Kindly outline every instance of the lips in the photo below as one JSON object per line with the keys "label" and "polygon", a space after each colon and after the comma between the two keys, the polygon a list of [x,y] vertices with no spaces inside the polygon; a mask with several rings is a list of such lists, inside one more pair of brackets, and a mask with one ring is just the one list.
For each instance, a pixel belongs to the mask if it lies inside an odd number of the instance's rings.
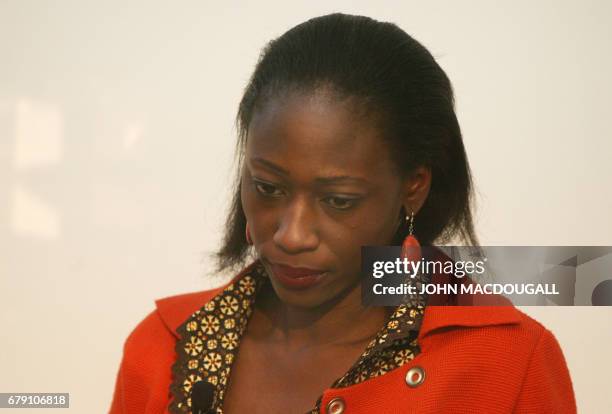
{"label": "lips", "polygon": [[279,282],[286,287],[296,289],[304,289],[312,286],[318,283],[326,273],[326,270],[298,267],[293,267],[288,265],[276,263],[270,263],[274,275]]}
{"label": "lips", "polygon": [[275,263],[271,263],[273,267],[289,277],[293,277],[297,278],[301,277],[310,276],[326,272],[324,270],[307,268],[299,267],[294,267],[287,265]]}

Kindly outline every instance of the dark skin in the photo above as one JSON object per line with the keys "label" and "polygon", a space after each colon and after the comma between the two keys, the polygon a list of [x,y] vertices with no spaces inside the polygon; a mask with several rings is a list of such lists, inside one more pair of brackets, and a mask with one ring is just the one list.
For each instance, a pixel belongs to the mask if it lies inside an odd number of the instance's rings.
{"label": "dark skin", "polygon": [[[421,167],[408,177],[401,177],[394,168],[387,148],[372,118],[356,117],[352,101],[337,101],[329,92],[319,91],[308,95],[291,95],[269,101],[255,113],[249,128],[241,186],[242,203],[255,249],[268,273],[271,283],[261,292],[233,365],[223,407],[226,414],[279,412],[302,414],[312,409],[316,400],[331,384],[351,367],[390,316],[390,308],[365,307],[361,304],[360,275],[360,246],[365,245],[389,245],[401,222],[401,207],[416,214],[426,199],[431,183],[431,170]],[[306,289],[290,289],[277,280],[271,267],[272,262],[327,271],[319,283]]]}

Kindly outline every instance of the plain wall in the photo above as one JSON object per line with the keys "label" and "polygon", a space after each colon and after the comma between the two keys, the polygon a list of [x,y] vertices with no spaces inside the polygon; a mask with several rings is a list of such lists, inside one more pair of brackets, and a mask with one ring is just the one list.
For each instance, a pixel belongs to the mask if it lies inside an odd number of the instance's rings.
{"label": "plain wall", "polygon": [[[612,245],[611,141],[612,3],[605,1],[416,1],[202,2],[44,1],[0,0],[0,321],[3,339],[0,348],[0,392],[71,392],[71,407],[71,412],[107,412],[126,336],[153,307],[153,299],[218,285],[226,279],[212,276],[210,255],[218,245],[232,178],[232,155],[236,135],[233,122],[240,97],[263,45],[294,25],[314,16],[339,11],[393,21],[428,47],[453,82],[459,118],[478,193],[477,230],[483,245]],[[612,370],[612,308],[546,308],[524,309],[555,333],[564,351],[573,378],[580,413],[612,412],[609,375]]]}

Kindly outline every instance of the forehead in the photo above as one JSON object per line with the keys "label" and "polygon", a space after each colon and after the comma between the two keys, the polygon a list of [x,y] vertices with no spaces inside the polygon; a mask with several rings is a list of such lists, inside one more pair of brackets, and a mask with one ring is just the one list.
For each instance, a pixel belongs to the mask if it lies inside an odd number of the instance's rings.
{"label": "forehead", "polygon": [[284,97],[269,100],[256,111],[249,126],[247,141],[247,157],[262,157],[280,165],[291,173],[307,175],[344,174],[355,174],[375,176],[386,175],[392,170],[387,147],[373,116],[365,116],[364,112],[354,100],[341,100],[328,93],[318,93],[307,95],[295,93]]}

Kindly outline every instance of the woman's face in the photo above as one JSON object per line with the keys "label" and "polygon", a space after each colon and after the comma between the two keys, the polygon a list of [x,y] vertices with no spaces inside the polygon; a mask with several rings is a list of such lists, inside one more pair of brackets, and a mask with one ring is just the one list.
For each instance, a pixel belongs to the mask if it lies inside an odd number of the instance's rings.
{"label": "woman's face", "polygon": [[254,246],[270,277],[274,290],[283,302],[300,307],[316,307],[343,294],[359,282],[361,245],[388,245],[398,228],[400,211],[404,201],[404,183],[392,166],[388,150],[373,122],[366,117],[359,118],[352,114],[350,105],[329,99],[327,95],[321,93],[313,95],[292,95],[282,99],[270,100],[254,114],[248,132],[246,150],[241,180],[241,198]]}

